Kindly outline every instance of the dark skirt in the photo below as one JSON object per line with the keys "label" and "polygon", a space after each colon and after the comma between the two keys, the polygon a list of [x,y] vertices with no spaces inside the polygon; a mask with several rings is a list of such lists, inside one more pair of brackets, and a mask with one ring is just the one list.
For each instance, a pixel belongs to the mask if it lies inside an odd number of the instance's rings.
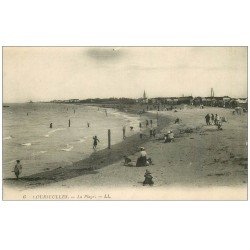
{"label": "dark skirt", "polygon": [[146,166],[146,156],[142,156],[137,159],[136,167]]}

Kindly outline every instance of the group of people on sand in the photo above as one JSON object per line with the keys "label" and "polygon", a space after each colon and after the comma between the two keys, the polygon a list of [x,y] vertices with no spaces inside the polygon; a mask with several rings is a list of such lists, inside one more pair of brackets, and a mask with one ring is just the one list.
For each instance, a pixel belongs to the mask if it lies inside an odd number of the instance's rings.
{"label": "group of people on sand", "polygon": [[[153,120],[148,121],[150,120],[146,120],[145,123],[146,127],[148,127],[150,123],[150,126],[152,129],[153,125]],[[142,124],[140,121],[139,125],[140,131],[142,128]]]}
{"label": "group of people on sand", "polygon": [[167,134],[164,134],[164,143],[169,143],[174,142],[174,134],[172,130],[170,130],[170,132],[169,130]]}
{"label": "group of people on sand", "polygon": [[[147,154],[144,147],[140,147],[140,154],[138,158],[137,157],[136,165],[134,166],[139,167],[144,167],[148,166],[153,165],[152,159],[149,157],[147,157]],[[143,185],[150,185],[150,186],[154,184],[152,174],[148,171],[150,170],[146,170],[145,174],[144,175],[145,178],[143,182]],[[124,157],[124,166],[133,166],[132,161],[129,157],[125,156]]]}
{"label": "group of people on sand", "polygon": [[[152,159],[149,157],[147,157],[147,154],[144,147],[140,147],[140,153],[138,159],[137,157],[136,165],[134,166],[139,167],[148,166],[153,165]],[[123,155],[124,159],[124,166],[133,166],[132,161],[129,157],[125,155],[124,157]]]}
{"label": "group of people on sand", "polygon": [[215,114],[210,114],[208,113],[205,117],[206,125],[216,125],[218,128],[218,130],[222,130],[222,121],[221,117],[217,114],[213,115]]}

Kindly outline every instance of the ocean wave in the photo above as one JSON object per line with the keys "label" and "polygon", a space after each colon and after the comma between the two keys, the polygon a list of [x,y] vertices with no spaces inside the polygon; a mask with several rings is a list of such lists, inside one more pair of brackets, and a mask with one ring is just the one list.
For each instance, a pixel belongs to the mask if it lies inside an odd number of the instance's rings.
{"label": "ocean wave", "polygon": [[67,152],[71,151],[74,147],[73,146],[67,145],[67,148],[61,149],[61,151],[66,151]]}
{"label": "ocean wave", "polygon": [[8,136],[8,137],[3,138],[3,140],[7,140],[12,139],[12,136]]}
{"label": "ocean wave", "polygon": [[16,160],[10,160],[12,161],[4,162],[3,161],[3,165],[11,164],[16,162]]}
{"label": "ocean wave", "polygon": [[48,151],[40,151],[37,153],[42,154],[43,154],[47,152]]}
{"label": "ocean wave", "polygon": [[62,130],[65,130],[65,128],[58,128],[53,130],[52,130],[47,133],[49,134],[54,133],[54,132]]}
{"label": "ocean wave", "polygon": [[86,139],[81,139],[77,141],[80,143],[82,143],[86,141]]}
{"label": "ocean wave", "polygon": [[85,142],[88,137],[85,137],[81,138],[78,140],[76,141],[80,143],[81,143]]}
{"label": "ocean wave", "polygon": [[23,143],[20,145],[25,146],[31,146],[33,144],[29,143]]}
{"label": "ocean wave", "polygon": [[65,128],[59,128],[52,130],[47,133],[49,134],[43,135],[46,137],[50,137],[50,134],[52,134],[58,131],[65,130]]}

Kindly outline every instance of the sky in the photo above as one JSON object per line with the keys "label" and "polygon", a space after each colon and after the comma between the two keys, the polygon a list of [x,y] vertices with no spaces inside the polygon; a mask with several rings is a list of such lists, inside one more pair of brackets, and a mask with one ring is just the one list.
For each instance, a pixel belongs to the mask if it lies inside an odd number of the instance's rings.
{"label": "sky", "polygon": [[185,96],[189,95],[198,96],[209,96],[212,87],[216,96],[247,97],[247,47],[3,47],[3,103],[34,101],[48,101],[56,99],[78,99],[117,97],[137,98],[142,97],[144,89],[149,98],[169,96]]}

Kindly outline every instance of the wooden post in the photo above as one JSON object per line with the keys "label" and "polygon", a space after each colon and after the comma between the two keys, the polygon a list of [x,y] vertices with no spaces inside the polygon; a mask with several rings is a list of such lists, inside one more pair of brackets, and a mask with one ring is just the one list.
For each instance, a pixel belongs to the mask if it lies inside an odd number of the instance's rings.
{"label": "wooden post", "polygon": [[110,150],[111,146],[111,132],[109,128],[108,130],[108,147]]}

